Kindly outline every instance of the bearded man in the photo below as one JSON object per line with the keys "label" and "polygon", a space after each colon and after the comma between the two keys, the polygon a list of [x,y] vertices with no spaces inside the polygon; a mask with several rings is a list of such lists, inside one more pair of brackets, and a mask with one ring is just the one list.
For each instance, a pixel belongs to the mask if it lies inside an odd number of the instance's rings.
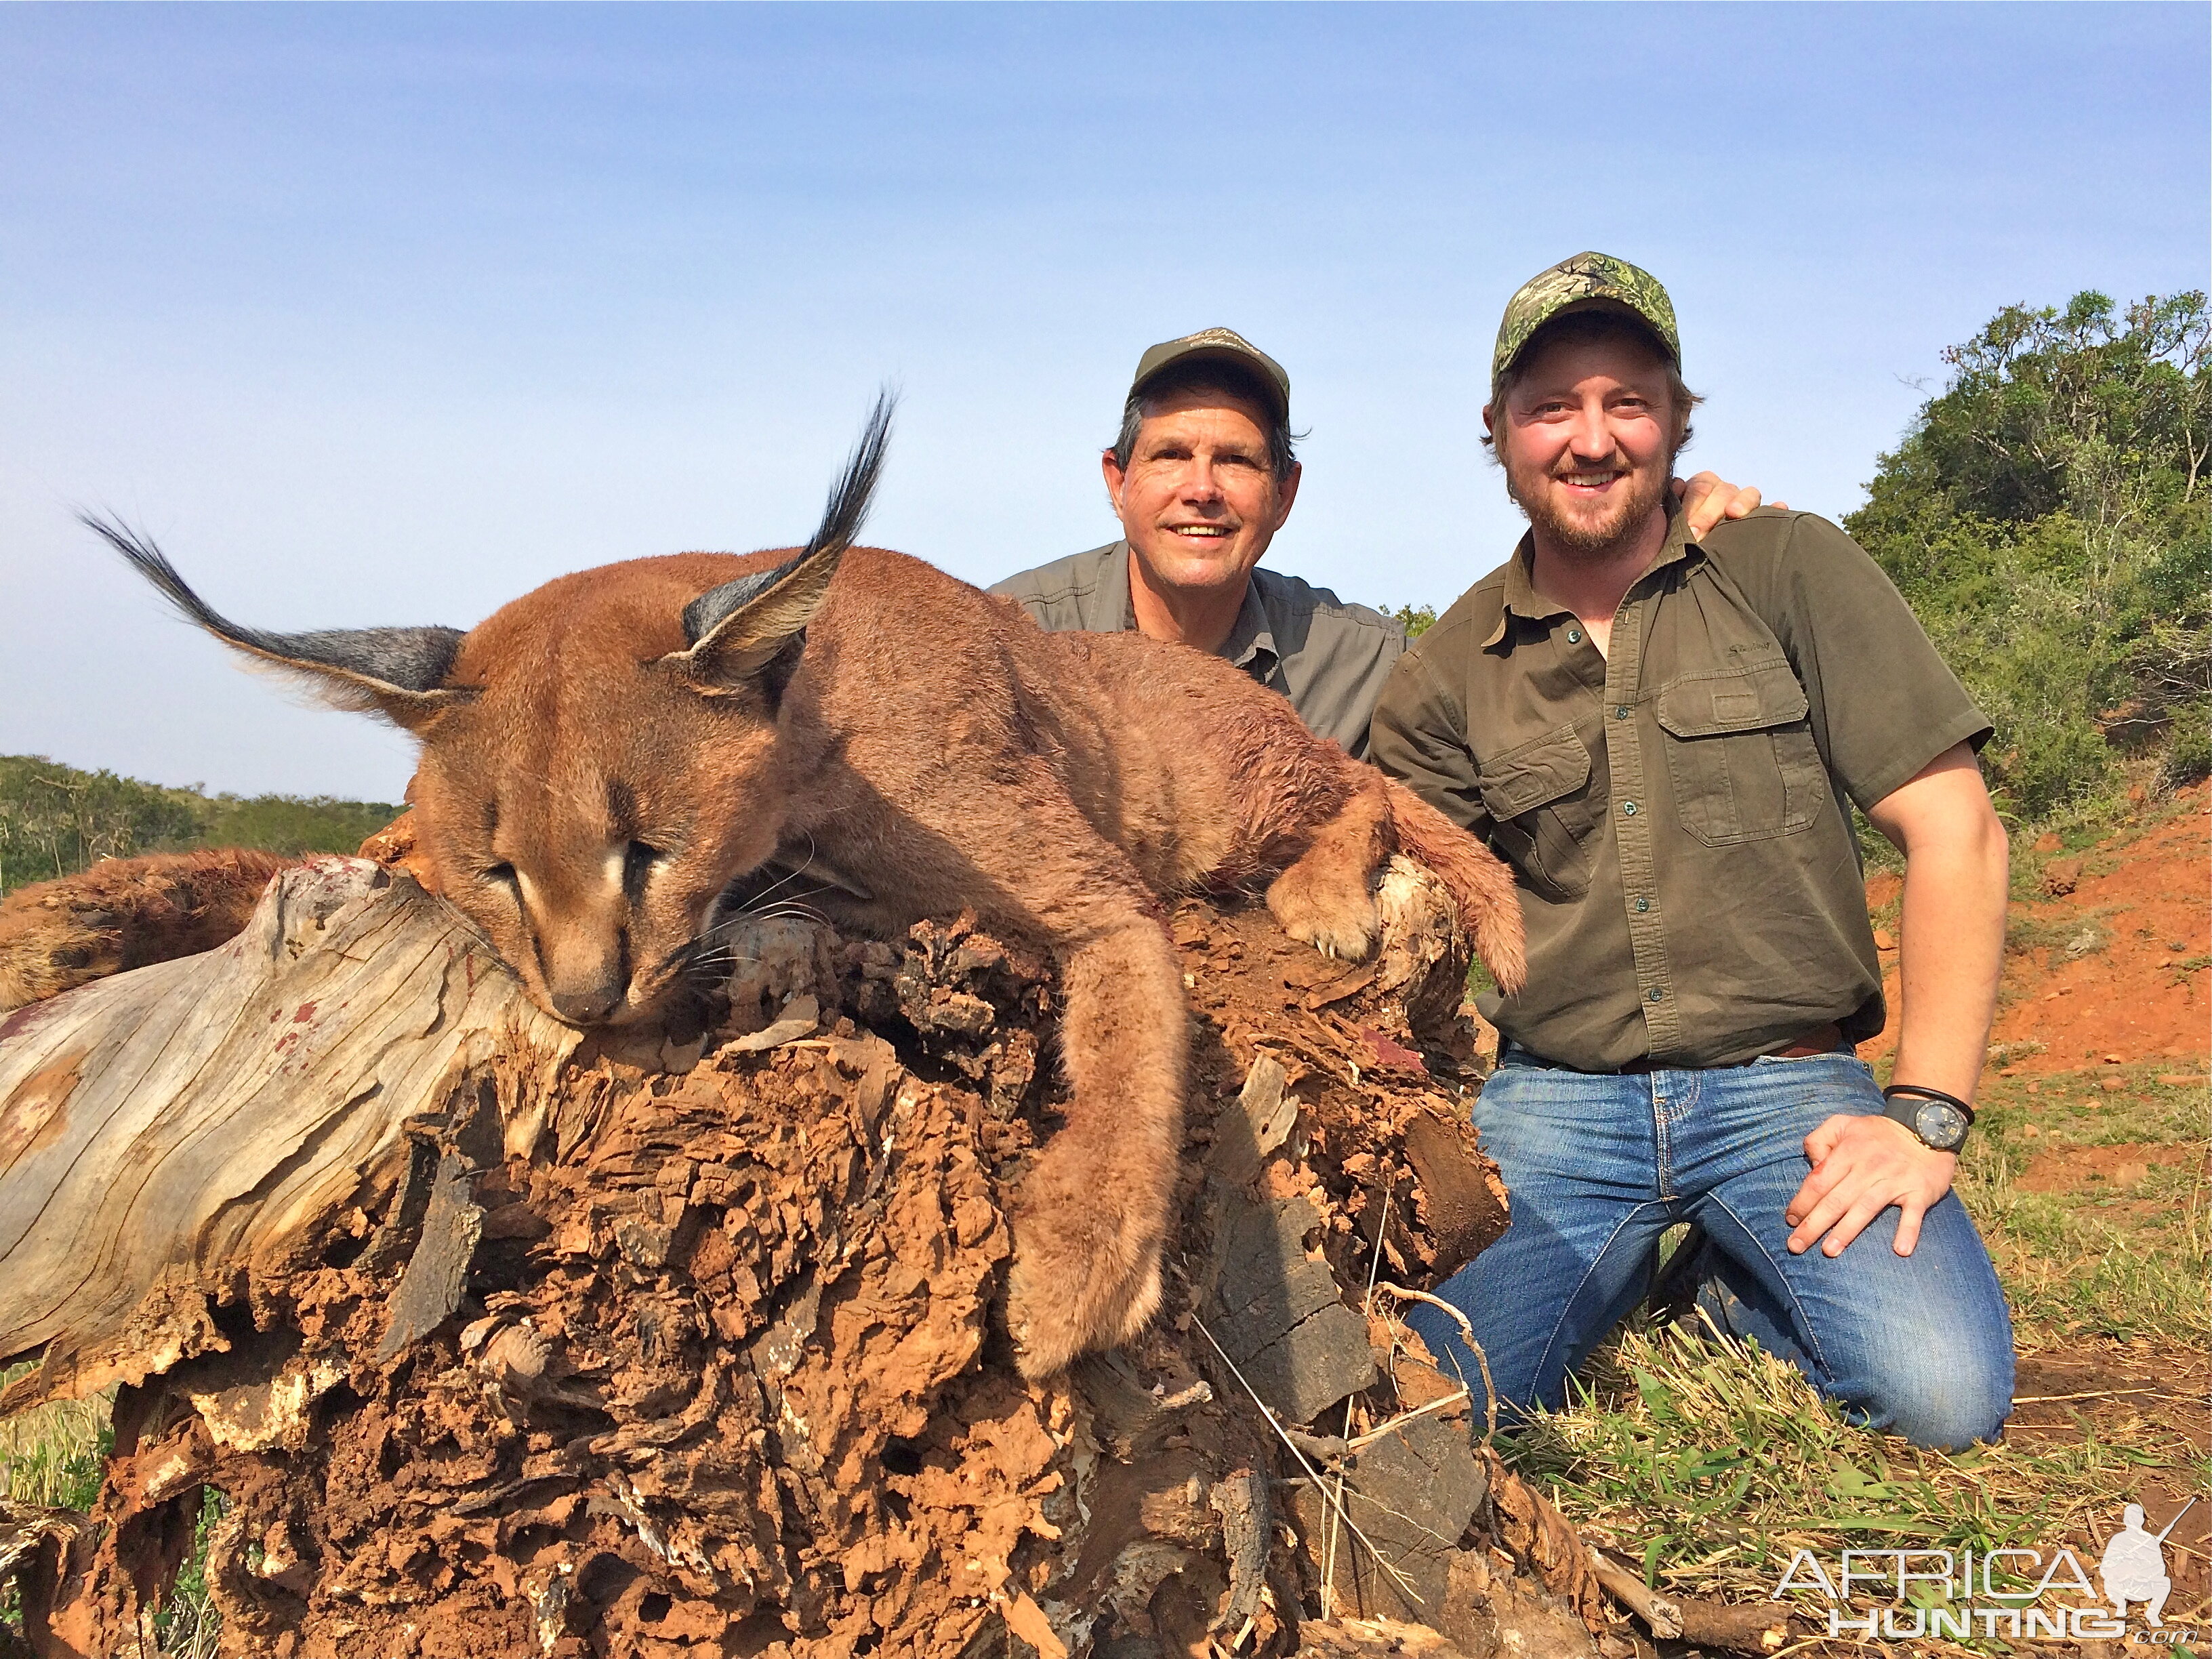
{"label": "bearded man", "polygon": [[[1121,432],[1100,459],[1110,504],[1125,532],[1120,540],[1006,578],[990,591],[1015,599],[1048,631],[1137,631],[1222,656],[1287,698],[1309,728],[1363,758],[1372,705],[1407,639],[1399,622],[1259,563],[1291,511],[1302,475],[1290,422],[1288,375],[1280,364],[1230,329],[1213,328],[1150,347],[1140,357],[1124,407]],[[1759,491],[1736,489],[1708,472],[1678,485],[1688,518],[1701,529],[1757,508]]]}
{"label": "bearded man", "polygon": [[[1509,303],[1493,356],[1488,438],[1531,527],[1509,561],[1466,593],[1397,662],[1374,714],[1370,757],[1515,863],[1528,930],[1528,986],[1515,998],[1483,1000],[1504,1041],[1474,1115],[1512,1194],[1509,1231],[1441,1289],[1469,1318],[1504,1407],[1558,1407],[1567,1375],[1648,1289],[1663,1232],[1693,1224],[1685,1273],[1715,1324],[1791,1360],[1857,1420],[1943,1448],[1994,1435],[2009,1411],[2014,1360],[2008,1311],[1985,1249],[1951,1185],[1993,1014],[2004,929],[2008,847],[1973,757],[1991,731],[1872,559],[1826,520],[1772,508],[1698,534],[1666,488],[1692,412],[1672,305],[1657,281],[1621,259],[1585,252],[1534,277]],[[1883,1030],[1887,1012],[1850,812],[1853,802],[1905,854],[1899,1042],[1891,1086],[1880,1090],[1853,1047]],[[1482,1385],[1456,1322],[1421,1309],[1424,1339]]]}

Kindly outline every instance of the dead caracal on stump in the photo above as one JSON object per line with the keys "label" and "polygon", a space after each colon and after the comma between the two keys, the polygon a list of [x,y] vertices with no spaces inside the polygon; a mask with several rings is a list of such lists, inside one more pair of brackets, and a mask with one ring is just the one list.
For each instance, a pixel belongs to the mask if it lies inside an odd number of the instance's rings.
{"label": "dead caracal on stump", "polygon": [[920,919],[968,909],[1048,945],[1064,975],[1063,1052],[1073,1100],[1019,1192],[1009,1316],[1025,1370],[1039,1376],[1133,1335],[1154,1312],[1182,1133],[1188,1012],[1159,900],[1179,892],[1260,884],[1286,931],[1340,957],[1364,957],[1377,934],[1373,881],[1392,851],[1403,849],[1443,878],[1485,962],[1509,990],[1522,977],[1520,909],[1508,868],[1410,793],[1306,732],[1286,702],[1219,659],[1135,635],[1045,634],[1018,608],[901,554],[853,545],[883,458],[890,410],[879,402],[806,548],[738,556],[696,552],[621,562],[556,579],[471,629],[384,629],[280,635],[233,624],[204,604],[150,543],[88,520],[191,620],[238,650],[306,678],[327,701],[387,717],[421,741],[414,801],[421,858],[549,1012],[585,1027],[650,1023],[714,959],[718,899],[774,860],[828,886],[808,898],[841,922],[895,939]]}

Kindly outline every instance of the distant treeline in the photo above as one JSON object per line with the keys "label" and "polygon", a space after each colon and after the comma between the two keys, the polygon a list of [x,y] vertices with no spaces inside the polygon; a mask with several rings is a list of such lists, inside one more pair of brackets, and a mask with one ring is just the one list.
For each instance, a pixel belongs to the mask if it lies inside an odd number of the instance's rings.
{"label": "distant treeline", "polygon": [[164,787],[100,771],[85,772],[40,757],[0,756],[0,892],[78,871],[101,858],[209,847],[245,847],[283,854],[353,853],[365,838],[390,822],[400,810],[397,805],[317,797],[207,795],[194,788]]}

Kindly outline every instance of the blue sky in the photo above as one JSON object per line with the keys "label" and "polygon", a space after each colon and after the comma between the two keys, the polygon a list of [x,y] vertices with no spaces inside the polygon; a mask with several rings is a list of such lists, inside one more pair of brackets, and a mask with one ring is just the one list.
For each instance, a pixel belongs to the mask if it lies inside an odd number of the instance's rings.
{"label": "blue sky", "polygon": [[878,381],[903,388],[900,429],[871,536],[981,582],[1110,537],[1095,459],[1146,344],[1216,323],[1239,328],[1288,366],[1308,476],[1270,562],[1375,605],[1448,601],[1506,554],[1519,524],[1474,441],[1490,343],[1504,298],[1535,270],[1587,246],[1634,258],[1670,286],[1702,410],[1692,460],[1832,516],[1845,513],[1942,368],[1939,353],[2007,302],[2056,303],[2089,286],[2124,297],[2205,284],[2212,11],[2201,5],[556,6],[54,7],[0,6],[0,747],[174,783],[396,799],[410,768],[406,741],[360,718],[307,709],[173,622],[70,519],[80,504],[113,509],[153,532],[217,605],[268,627],[472,622],[553,574],[626,556],[799,538]]}

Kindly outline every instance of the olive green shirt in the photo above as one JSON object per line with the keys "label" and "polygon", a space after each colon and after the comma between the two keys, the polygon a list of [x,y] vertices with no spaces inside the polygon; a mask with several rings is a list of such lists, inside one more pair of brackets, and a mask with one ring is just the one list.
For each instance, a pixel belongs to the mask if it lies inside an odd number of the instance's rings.
{"label": "olive green shirt", "polygon": [[[1335,741],[1357,759],[1367,755],[1369,712],[1406,643],[1401,625],[1368,607],[1342,603],[1333,592],[1261,567],[1251,573],[1238,617],[1218,653],[1258,681],[1286,696],[1309,730]],[[1124,631],[1134,627],[1128,576],[1130,549],[1120,541],[1016,574],[992,586],[992,592],[1016,599],[1047,631]]]}
{"label": "olive green shirt", "polygon": [[1530,584],[1531,542],[1456,602],[1399,660],[1373,714],[1371,757],[1515,864],[1528,932],[1529,980],[1522,994],[1482,1005],[1506,1037],[1546,1060],[1584,1071],[1729,1065],[1774,1050],[1832,1020],[1855,1042],[1878,1033],[1886,1016],[1848,802],[1870,807],[1959,742],[1983,743],[1991,731],[1880,568],[1837,526],[1809,514],[1768,509],[1688,543],[1678,511],[1656,563],[1626,594],[1602,655],[1571,611],[1542,597]]}

